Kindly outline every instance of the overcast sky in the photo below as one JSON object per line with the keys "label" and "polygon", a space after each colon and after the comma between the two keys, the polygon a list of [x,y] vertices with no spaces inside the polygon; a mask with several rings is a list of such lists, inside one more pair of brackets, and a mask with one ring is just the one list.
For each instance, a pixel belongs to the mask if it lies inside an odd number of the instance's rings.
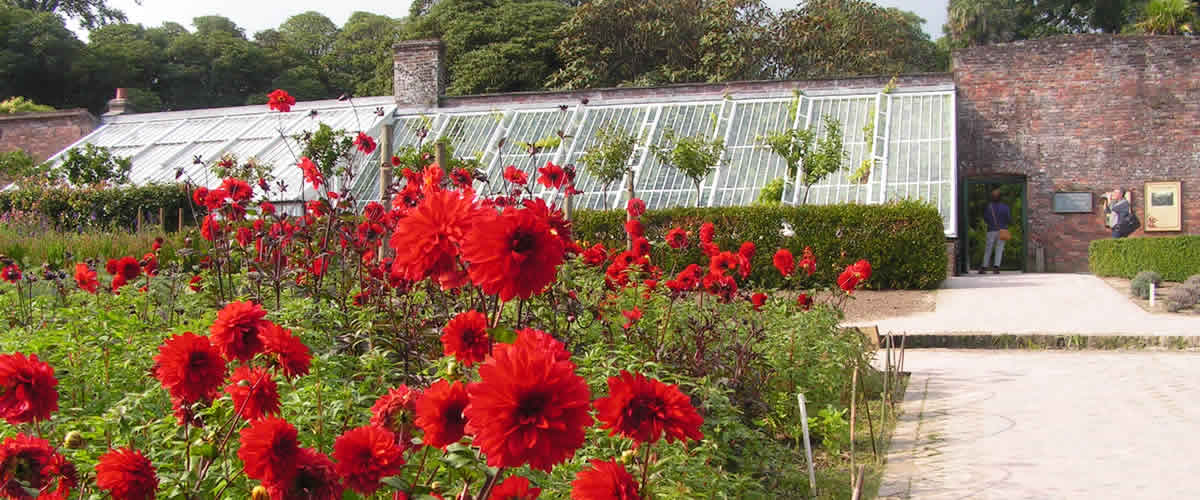
{"label": "overcast sky", "polygon": [[[339,26],[343,24],[353,12],[361,10],[393,17],[405,17],[408,12],[409,1],[353,0],[205,0],[193,1],[171,0],[141,0],[141,6],[133,0],[109,0],[109,4],[126,12],[131,23],[140,23],[147,26],[157,26],[166,21],[176,22],[191,29],[191,20],[196,17],[215,14],[229,18],[245,30],[248,36],[265,29],[277,27],[290,16],[309,10],[314,10],[323,13]],[[877,4],[913,11],[926,19],[925,31],[935,39],[941,36],[941,26],[945,23],[947,0],[875,0]],[[796,6],[795,0],[766,0],[769,5],[777,10]]]}

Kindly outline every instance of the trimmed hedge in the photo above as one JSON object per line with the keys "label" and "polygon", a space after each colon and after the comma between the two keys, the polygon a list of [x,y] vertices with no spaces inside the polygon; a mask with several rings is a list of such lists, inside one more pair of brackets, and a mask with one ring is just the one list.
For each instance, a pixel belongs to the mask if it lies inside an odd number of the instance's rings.
{"label": "trimmed hedge", "polygon": [[[676,208],[648,212],[641,218],[648,238],[656,244],[651,259],[667,273],[678,272],[691,263],[701,263],[703,256],[697,246],[699,228],[703,222],[713,222],[716,229],[715,242],[723,249],[736,252],[743,241],[752,241],[758,248],[752,263],[751,284],[774,288],[784,285],[784,281],[771,262],[778,248],[788,247],[798,259],[805,246],[811,246],[818,262],[816,280],[832,284],[844,267],[860,259],[870,260],[874,272],[866,287],[880,289],[934,289],[947,277],[947,258],[942,217],[932,205],[909,200],[882,205],[771,206]],[[610,248],[624,246],[624,210],[608,211],[580,211],[573,216],[574,236],[580,240],[603,243]],[[667,232],[674,227],[681,227],[690,232],[690,247],[684,251],[673,251],[661,244]],[[791,237],[781,236],[783,222],[789,223],[795,234]]]}
{"label": "trimmed hedge", "polygon": [[135,228],[139,207],[143,212],[143,223],[157,225],[158,213],[161,207],[165,212],[167,231],[178,230],[178,209],[183,208],[184,224],[195,224],[195,214],[190,204],[190,196],[183,184],[160,184],[131,187],[111,188],[74,188],[62,186],[23,185],[18,189],[0,194],[0,212],[20,211],[36,213],[46,217],[59,229],[68,231],[86,228],[117,229],[131,230]]}
{"label": "trimmed hedge", "polygon": [[1094,240],[1089,246],[1089,267],[1091,272],[1098,276],[1115,276],[1131,279],[1142,271],[1156,271],[1167,281],[1182,282],[1191,275],[1200,274],[1200,236],[1176,236],[1174,237],[1149,237]]}

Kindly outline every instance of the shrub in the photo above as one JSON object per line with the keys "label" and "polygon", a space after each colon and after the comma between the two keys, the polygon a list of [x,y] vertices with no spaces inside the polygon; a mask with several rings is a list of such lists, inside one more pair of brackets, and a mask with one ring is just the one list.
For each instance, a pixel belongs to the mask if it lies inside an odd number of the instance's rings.
{"label": "shrub", "polygon": [[1135,277],[1131,282],[1131,294],[1142,299],[1148,299],[1150,294],[1150,284],[1157,286],[1161,285],[1162,279],[1161,275],[1153,271],[1141,271]]}
{"label": "shrub", "polygon": [[0,114],[9,114],[35,112],[48,112],[56,110],[52,106],[38,104],[24,97],[16,96],[0,102]]}
{"label": "shrub", "polygon": [[1179,282],[1192,275],[1200,274],[1200,236],[1177,236],[1173,237],[1152,237],[1095,240],[1089,245],[1089,267],[1092,273],[1098,276],[1116,276],[1130,279],[1142,270],[1152,270],[1160,273],[1165,280]]}
{"label": "shrub", "polygon": [[0,193],[0,212],[27,212],[39,214],[46,217],[53,228],[70,231],[90,228],[134,230],[136,226],[138,210],[142,210],[145,224],[156,224],[160,207],[164,212],[167,231],[178,231],[178,212],[183,209],[185,224],[195,224],[196,216],[191,206],[189,194],[182,185],[149,185],[133,187],[111,188],[90,187],[84,188],[38,185],[23,185],[17,190]]}
{"label": "shrub", "polygon": [[[642,219],[647,238],[659,243],[672,227],[697,228],[703,222],[713,222],[717,230],[714,242],[724,248],[737,248],[742,241],[752,241],[758,249],[752,263],[751,284],[766,287],[780,287],[785,282],[771,264],[776,249],[787,247],[798,257],[808,245],[817,256],[830,256],[818,262],[816,280],[830,282],[849,264],[858,259],[868,259],[876,270],[866,286],[873,288],[908,289],[935,289],[946,277],[946,253],[942,218],[932,206],[914,200],[880,205],[774,206],[679,208],[647,212]],[[624,239],[625,211],[579,211],[572,225],[578,239],[620,247]],[[702,263],[704,256],[696,245],[697,235],[691,234],[691,247],[686,252],[665,252],[657,247],[652,260],[667,273],[676,273],[692,263]],[[795,236],[784,236],[781,231],[785,222],[790,226]]]}
{"label": "shrub", "polygon": [[1166,299],[1167,309],[1170,312],[1175,312],[1195,306],[1200,299],[1200,288],[1196,288],[1185,286],[1183,287],[1173,288],[1168,291]]}

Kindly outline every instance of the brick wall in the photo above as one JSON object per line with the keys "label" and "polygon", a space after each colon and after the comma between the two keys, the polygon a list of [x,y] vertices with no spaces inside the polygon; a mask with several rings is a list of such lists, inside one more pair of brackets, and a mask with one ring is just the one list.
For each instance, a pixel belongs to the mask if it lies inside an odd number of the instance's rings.
{"label": "brick wall", "polygon": [[34,157],[35,161],[41,162],[69,146],[98,127],[98,119],[84,109],[39,113],[24,113],[12,115],[0,115],[0,152],[7,152],[17,150],[24,150]]}
{"label": "brick wall", "polygon": [[[1027,269],[1032,269],[1033,247],[1044,246],[1047,271],[1068,272],[1087,271],[1087,246],[1092,240],[1111,236],[1103,224],[1098,196],[1118,186],[1132,191],[1135,210],[1144,223],[1144,183],[1148,181],[1182,180],[1183,234],[1200,234],[1200,39],[1189,37],[1078,35],[973,48],[954,52],[953,62],[957,96],[959,174],[967,177],[1008,174],[1023,175],[1027,178],[1030,249]],[[1092,214],[1054,214],[1051,205],[1054,191],[1093,191],[1096,204]],[[1145,233],[1140,230],[1132,237],[1173,235],[1182,233]]]}
{"label": "brick wall", "polygon": [[437,105],[438,99],[444,92],[446,77],[444,59],[444,44],[439,40],[413,40],[394,44],[394,95],[398,106],[432,107]]}

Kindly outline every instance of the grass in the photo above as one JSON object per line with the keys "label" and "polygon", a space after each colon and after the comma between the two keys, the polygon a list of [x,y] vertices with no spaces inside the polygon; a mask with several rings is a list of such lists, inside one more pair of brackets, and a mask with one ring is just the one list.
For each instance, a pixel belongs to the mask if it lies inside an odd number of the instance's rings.
{"label": "grass", "polygon": [[[900,409],[899,401],[888,412],[886,422],[880,422],[884,403],[880,397],[881,391],[872,389],[881,385],[881,372],[874,372],[870,376],[873,381],[868,383],[868,392],[872,397],[866,402],[875,429],[877,457],[872,451],[870,429],[867,418],[868,412],[860,405],[856,410],[854,441],[854,464],[866,464],[863,490],[861,499],[870,500],[877,496],[885,469],[887,452],[897,420],[896,411]],[[843,500],[851,498],[852,492],[850,455],[848,451],[836,456],[814,449],[814,460],[818,465],[817,474],[818,499]],[[906,377],[902,377],[900,384],[895,393],[895,398],[901,401],[908,381]],[[882,437],[878,437],[882,426]]]}
{"label": "grass", "polygon": [[[48,263],[55,267],[71,266],[75,262],[91,259],[103,260],[123,256],[140,257],[151,250],[154,239],[164,235],[156,231],[146,231],[135,233],[119,231],[89,232],[62,232],[51,230],[39,231],[27,226],[0,225],[0,253],[27,267]],[[164,246],[174,249],[181,246],[184,232],[164,236],[168,240]]]}

